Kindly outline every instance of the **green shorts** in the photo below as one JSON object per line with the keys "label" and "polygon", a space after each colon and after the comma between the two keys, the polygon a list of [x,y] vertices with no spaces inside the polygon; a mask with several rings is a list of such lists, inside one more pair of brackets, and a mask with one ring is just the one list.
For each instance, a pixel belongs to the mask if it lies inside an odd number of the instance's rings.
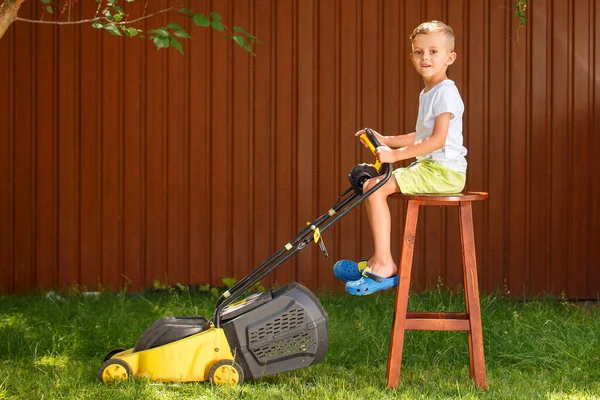
{"label": "green shorts", "polygon": [[442,194],[455,193],[460,193],[464,188],[466,181],[466,173],[462,172],[457,172],[434,161],[428,160],[423,160],[412,164],[408,167],[404,168],[399,168],[393,171],[394,176],[399,186],[401,192],[407,194],[433,194],[438,193]]}

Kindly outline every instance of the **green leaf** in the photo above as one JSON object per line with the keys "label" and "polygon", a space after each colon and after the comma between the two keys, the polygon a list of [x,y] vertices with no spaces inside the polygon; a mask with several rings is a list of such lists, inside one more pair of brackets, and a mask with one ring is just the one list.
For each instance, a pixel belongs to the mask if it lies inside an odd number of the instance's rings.
{"label": "green leaf", "polygon": [[207,27],[210,25],[210,22],[209,18],[204,15],[200,13],[194,15],[193,20],[196,26]]}
{"label": "green leaf", "polygon": [[110,33],[114,35],[121,36],[123,36],[122,35],[118,28],[113,24],[109,24],[105,26],[105,29]]}
{"label": "green leaf", "polygon": [[159,49],[162,48],[167,48],[170,46],[170,42],[169,37],[158,36],[154,38],[154,43]]}
{"label": "green leaf", "polygon": [[229,290],[236,282],[237,281],[236,278],[222,278],[222,282],[226,285]]}
{"label": "green leaf", "polygon": [[45,4],[49,4],[50,2],[50,0],[40,0],[41,2]]}
{"label": "green leaf", "polygon": [[121,21],[124,15],[125,14],[116,14],[114,17],[114,21],[118,22]]}
{"label": "green leaf", "polygon": [[93,28],[97,29],[101,29],[105,26],[103,24],[97,21],[93,21],[95,22],[91,22],[93,23],[91,24]]}
{"label": "green leaf", "polygon": [[210,284],[199,284],[198,287],[199,291],[202,292],[208,292],[210,289]]}
{"label": "green leaf", "polygon": [[179,25],[175,23],[169,23],[168,22],[167,27],[175,31],[178,31],[183,30],[180,25]]}
{"label": "green leaf", "polygon": [[170,37],[169,40],[170,41],[170,45],[180,52],[182,54],[184,54],[182,47],[180,43],[176,38],[172,37]]}
{"label": "green leaf", "polygon": [[137,35],[138,33],[138,29],[131,27],[129,28],[122,28],[125,33],[130,37],[133,37]]}
{"label": "green leaf", "polygon": [[241,35],[234,35],[232,38],[237,44],[243,47],[244,47],[245,41],[244,37]]}
{"label": "green leaf", "polygon": [[218,31],[222,31],[224,30],[224,26],[222,24],[219,20],[214,20],[210,22],[212,23],[211,24],[212,28]]}
{"label": "green leaf", "polygon": [[159,28],[152,31],[152,32],[156,33],[159,36],[165,37],[169,37],[170,35],[168,31],[162,28]]}
{"label": "green leaf", "polygon": [[219,13],[215,12],[211,12],[210,15],[214,20],[220,21],[221,19],[221,17]]}
{"label": "green leaf", "polygon": [[191,38],[191,37],[188,33],[183,30],[179,31],[175,31],[174,34],[176,36],[182,38]]}
{"label": "green leaf", "polygon": [[49,6],[46,6],[47,13],[48,11],[50,14],[54,14],[53,13],[52,7],[48,5]]}

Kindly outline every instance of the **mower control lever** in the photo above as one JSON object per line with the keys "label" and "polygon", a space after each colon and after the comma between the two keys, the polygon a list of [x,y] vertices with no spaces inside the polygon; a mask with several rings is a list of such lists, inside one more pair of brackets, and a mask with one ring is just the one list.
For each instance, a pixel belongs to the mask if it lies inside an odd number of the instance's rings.
{"label": "mower control lever", "polygon": [[[364,128],[365,132],[359,136],[367,145],[371,151],[374,155],[377,147],[381,146],[378,140],[373,133],[370,128]],[[382,164],[377,159],[373,167],[378,171],[380,171]]]}

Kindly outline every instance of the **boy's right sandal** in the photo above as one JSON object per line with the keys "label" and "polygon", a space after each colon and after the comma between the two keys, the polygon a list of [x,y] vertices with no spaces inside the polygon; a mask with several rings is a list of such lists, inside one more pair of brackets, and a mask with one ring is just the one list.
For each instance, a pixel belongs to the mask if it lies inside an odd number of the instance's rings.
{"label": "boy's right sandal", "polygon": [[351,295],[362,296],[371,294],[383,290],[389,289],[398,285],[399,281],[398,273],[388,278],[385,278],[377,275],[370,272],[370,268],[366,268],[362,274],[363,276],[359,279],[354,281],[350,281],[346,283],[345,291]]}

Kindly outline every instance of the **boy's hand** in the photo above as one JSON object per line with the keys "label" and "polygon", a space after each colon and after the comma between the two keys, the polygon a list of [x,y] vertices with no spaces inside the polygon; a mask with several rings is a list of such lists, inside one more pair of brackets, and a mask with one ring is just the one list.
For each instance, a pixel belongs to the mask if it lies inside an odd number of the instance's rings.
{"label": "boy's hand", "polygon": [[397,161],[397,155],[395,154],[395,150],[394,150],[389,147],[385,145],[376,148],[375,153],[375,155],[377,159],[380,163],[393,163]]}
{"label": "boy's hand", "polygon": [[[377,139],[381,145],[385,144],[384,136],[383,136],[374,130],[372,128],[371,131]],[[366,133],[364,128],[355,133],[355,136],[359,136]],[[361,138],[360,139],[361,143],[366,147],[368,148],[368,144]]]}

